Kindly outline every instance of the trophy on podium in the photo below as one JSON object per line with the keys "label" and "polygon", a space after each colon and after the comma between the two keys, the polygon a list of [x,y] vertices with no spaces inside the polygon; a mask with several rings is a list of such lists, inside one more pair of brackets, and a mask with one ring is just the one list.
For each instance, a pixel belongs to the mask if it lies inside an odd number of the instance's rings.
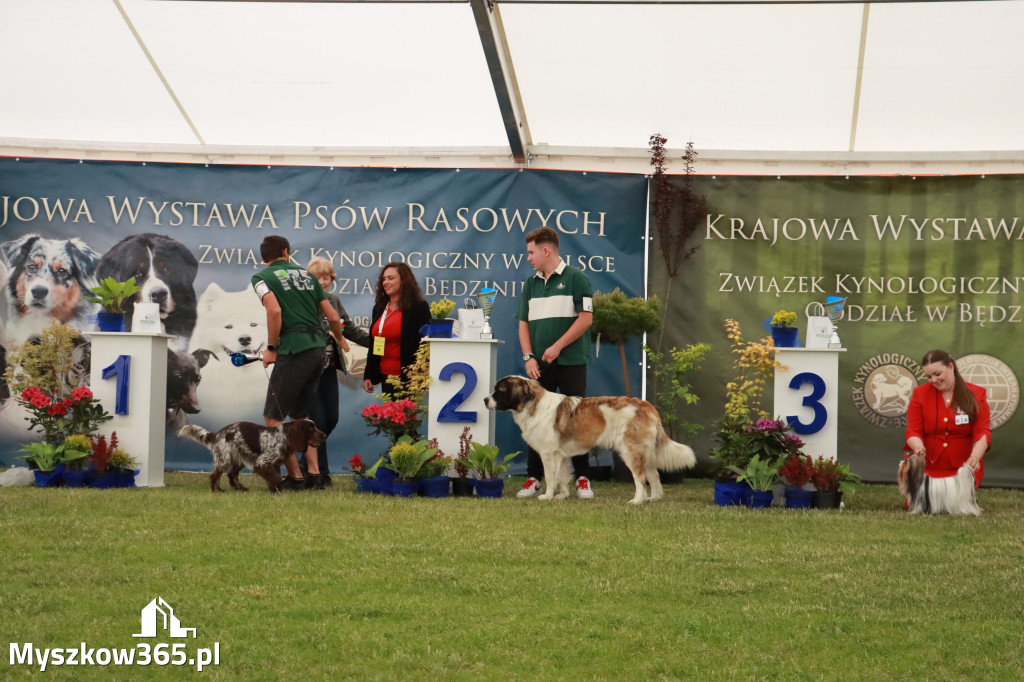
{"label": "trophy on podium", "polygon": [[485,288],[476,293],[476,297],[480,304],[480,308],[483,310],[485,321],[483,329],[479,337],[484,340],[489,340],[493,338],[492,330],[489,321],[490,315],[493,308],[497,292],[495,289]]}
{"label": "trophy on podium", "polygon": [[835,321],[841,318],[844,306],[847,299],[845,297],[831,296],[826,297],[825,309],[827,314],[832,325],[832,334],[829,342],[828,347],[832,349],[837,349],[842,348],[842,346]]}

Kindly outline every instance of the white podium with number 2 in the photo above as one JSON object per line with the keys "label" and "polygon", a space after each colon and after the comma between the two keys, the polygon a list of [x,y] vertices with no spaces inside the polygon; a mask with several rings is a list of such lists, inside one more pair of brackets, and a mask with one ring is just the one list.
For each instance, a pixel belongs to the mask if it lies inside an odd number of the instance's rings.
{"label": "white podium with number 2", "polygon": [[116,431],[120,447],[134,457],[140,466],[135,485],[142,487],[164,486],[164,447],[166,412],[166,387],[168,336],[164,334],[113,332],[87,332],[92,339],[90,378],[90,389],[113,419],[102,424],[99,430],[108,437]]}
{"label": "white podium with number 2", "polygon": [[484,444],[495,444],[495,413],[485,407],[483,400],[491,392],[496,381],[497,349],[502,340],[459,339],[455,338],[427,338],[426,342],[430,343],[430,371],[431,381],[428,393],[428,439],[437,438],[440,449],[448,456],[457,456],[459,448],[459,438],[467,425],[471,428],[472,440]]}
{"label": "white podium with number 2", "polygon": [[837,460],[838,416],[838,357],[846,349],[825,349],[776,347],[776,359],[787,368],[786,372],[776,369],[774,380],[774,417],[790,423],[794,432],[805,442],[802,452],[816,458],[820,456],[833,460]]}

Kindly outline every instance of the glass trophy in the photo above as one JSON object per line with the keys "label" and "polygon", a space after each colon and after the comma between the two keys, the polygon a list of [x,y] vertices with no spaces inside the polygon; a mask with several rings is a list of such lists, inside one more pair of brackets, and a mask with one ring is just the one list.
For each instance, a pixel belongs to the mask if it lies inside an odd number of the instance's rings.
{"label": "glass trophy", "polygon": [[497,292],[495,289],[485,288],[476,293],[476,297],[484,314],[485,322],[480,337],[483,340],[489,340],[493,338],[492,329],[489,323],[490,315],[493,308]]}
{"label": "glass trophy", "polygon": [[843,347],[839,336],[836,321],[842,317],[843,308],[847,299],[844,297],[830,296],[826,298],[825,309],[832,325],[832,334],[828,346],[831,349],[839,349]]}

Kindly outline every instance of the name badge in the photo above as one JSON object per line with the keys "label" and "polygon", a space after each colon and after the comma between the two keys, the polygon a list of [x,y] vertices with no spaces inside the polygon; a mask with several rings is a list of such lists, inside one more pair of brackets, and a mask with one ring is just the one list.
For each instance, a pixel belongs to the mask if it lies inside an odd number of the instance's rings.
{"label": "name badge", "polygon": [[964,425],[969,424],[969,415],[963,413],[959,413],[955,415],[955,425]]}
{"label": "name badge", "polygon": [[372,351],[374,355],[382,356],[384,354],[385,338],[380,336],[376,336],[378,337],[374,337]]}

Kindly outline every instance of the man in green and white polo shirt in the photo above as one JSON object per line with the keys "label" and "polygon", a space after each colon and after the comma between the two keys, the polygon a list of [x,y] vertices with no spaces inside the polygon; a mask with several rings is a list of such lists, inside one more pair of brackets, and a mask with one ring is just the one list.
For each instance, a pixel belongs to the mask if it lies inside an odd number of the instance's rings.
{"label": "man in green and white polo shirt", "polygon": [[[528,260],[537,272],[526,280],[516,313],[519,324],[519,337],[527,376],[540,382],[545,389],[573,396],[584,396],[586,388],[586,368],[591,356],[589,329],[593,318],[592,287],[583,271],[566,264],[559,255],[559,238],[557,232],[548,227],[540,227],[526,235]],[[528,447],[527,473],[529,478],[517,497],[529,497],[538,494],[543,473],[543,465],[537,452]],[[580,498],[594,498],[590,483],[588,454],[571,457],[577,479],[577,493]],[[543,371],[538,360],[545,362]]]}

